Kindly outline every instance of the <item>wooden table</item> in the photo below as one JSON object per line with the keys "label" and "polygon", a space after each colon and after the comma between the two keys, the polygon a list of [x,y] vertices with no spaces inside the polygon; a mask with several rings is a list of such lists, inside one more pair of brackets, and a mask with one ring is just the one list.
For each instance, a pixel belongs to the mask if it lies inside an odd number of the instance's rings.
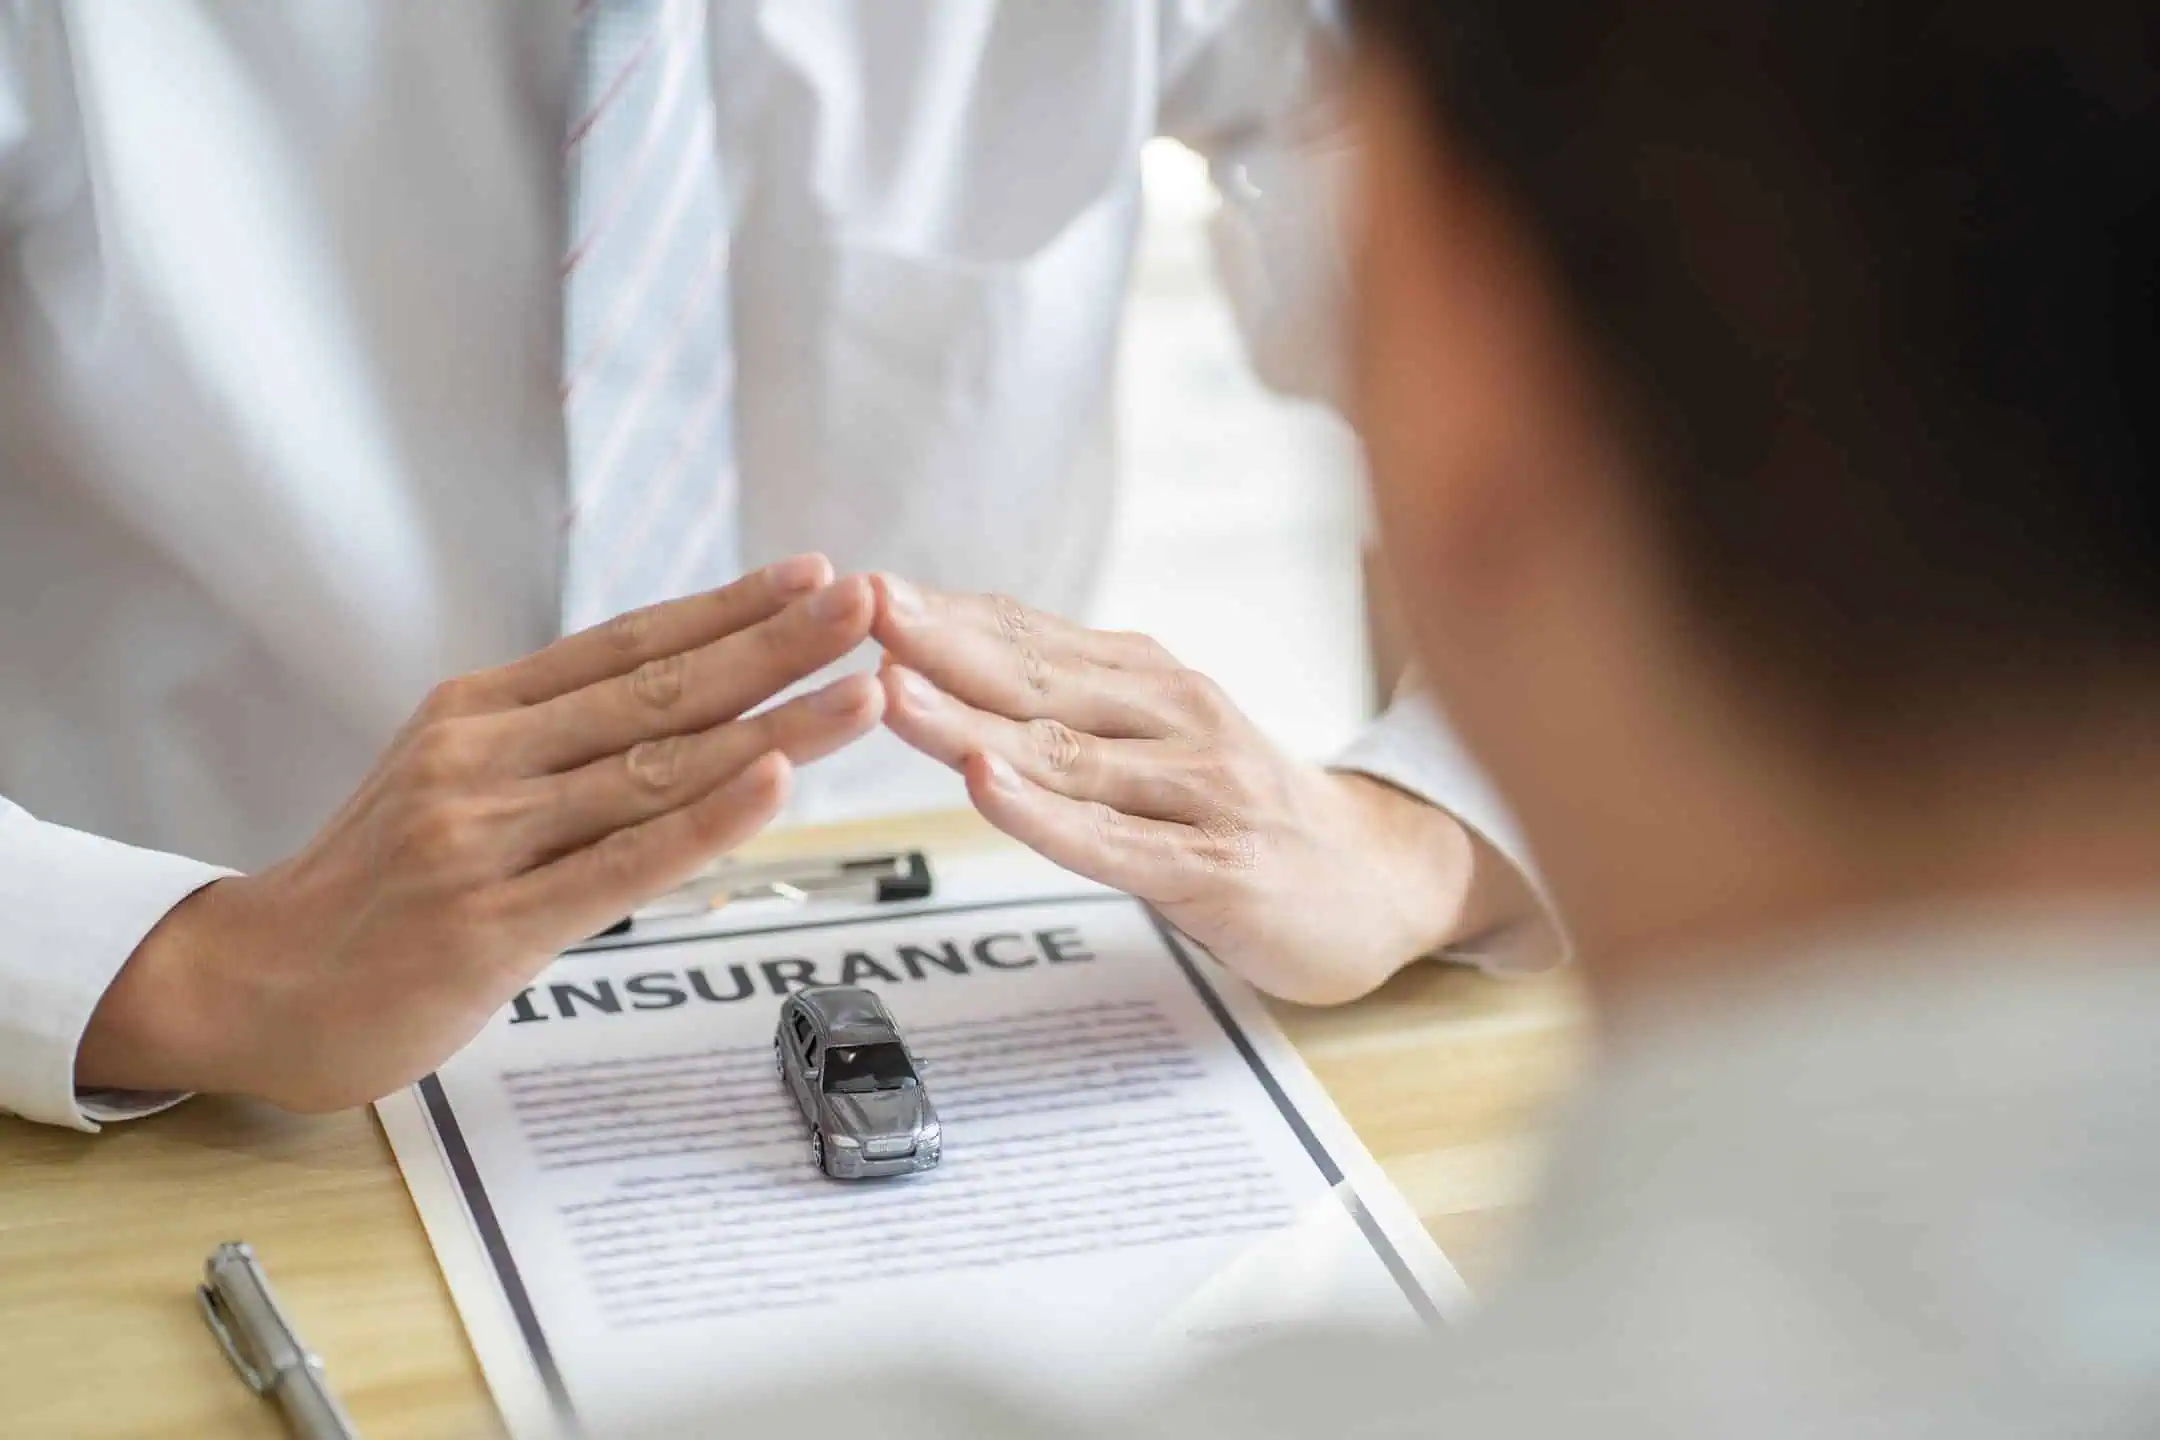
{"label": "wooden table", "polygon": [[[244,1238],[256,1246],[298,1328],[316,1349],[362,1430],[379,1436],[499,1434],[493,1407],[373,1111],[301,1119],[253,1103],[207,1099],[92,1137],[0,1118],[0,1434],[280,1436],[276,1414],[245,1392],[210,1339],[196,1310],[192,1290],[205,1255],[220,1240]],[[1499,982],[1445,966],[1416,966],[1364,1003],[1332,1011],[1276,1010],[1303,1055],[1473,1288],[1494,1276],[1512,1220],[1536,1171],[1545,1117],[1574,1074],[1583,1047],[1578,997],[1567,978]],[[758,854],[837,848],[925,848],[949,854],[999,843],[971,816],[943,816],[768,837]]]}

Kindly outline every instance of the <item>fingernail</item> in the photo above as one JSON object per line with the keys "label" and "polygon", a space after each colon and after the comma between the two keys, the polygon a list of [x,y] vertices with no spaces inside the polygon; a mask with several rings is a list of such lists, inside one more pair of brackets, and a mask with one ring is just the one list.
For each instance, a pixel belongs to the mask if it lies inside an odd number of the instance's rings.
{"label": "fingernail", "polygon": [[862,687],[858,682],[861,677],[849,676],[814,693],[808,702],[812,708],[829,715],[846,715],[860,708],[864,697]]}
{"label": "fingernail", "polygon": [[1008,761],[994,754],[986,754],[985,759],[986,780],[989,788],[1008,795],[1018,793],[1018,776]]}
{"label": "fingernail", "polygon": [[802,554],[774,563],[765,572],[767,582],[778,592],[785,595],[794,595],[810,591],[822,584],[829,573],[829,564],[821,554]]}
{"label": "fingernail", "polygon": [[812,619],[821,623],[830,623],[845,617],[858,604],[859,594],[857,586],[848,580],[842,580],[828,586],[814,594],[807,603],[808,613]]}
{"label": "fingernail", "polygon": [[894,666],[892,670],[906,704],[913,709],[924,711],[934,708],[940,699],[939,693],[924,676],[906,667]]}
{"label": "fingernail", "polygon": [[890,574],[880,574],[879,581],[885,595],[886,609],[892,618],[903,623],[913,623],[924,617],[925,607],[920,591],[911,583]]}

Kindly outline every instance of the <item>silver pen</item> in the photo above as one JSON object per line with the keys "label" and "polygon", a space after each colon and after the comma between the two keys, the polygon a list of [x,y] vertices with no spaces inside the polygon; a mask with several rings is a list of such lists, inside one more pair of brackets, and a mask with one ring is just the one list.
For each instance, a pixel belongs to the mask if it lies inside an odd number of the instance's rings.
{"label": "silver pen", "polygon": [[276,1401],[292,1434],[306,1440],[353,1440],[359,1434],[329,1388],[320,1358],[306,1349],[280,1309],[250,1246],[243,1243],[221,1244],[208,1258],[198,1296],[206,1321],[242,1380],[256,1393]]}

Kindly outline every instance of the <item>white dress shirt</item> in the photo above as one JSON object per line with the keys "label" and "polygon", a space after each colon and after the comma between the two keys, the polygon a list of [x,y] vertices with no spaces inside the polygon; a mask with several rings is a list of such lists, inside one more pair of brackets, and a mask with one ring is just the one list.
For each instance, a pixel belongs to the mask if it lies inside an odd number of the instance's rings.
{"label": "white dress shirt", "polygon": [[[923,1374],[820,1386],[813,1407],[825,1432],[917,1437],[1120,1435],[1138,1440],[1288,1440],[1292,1437],[1509,1437],[1513,1440],[1795,1440],[1935,1436],[2123,1440],[2160,1434],[2160,895],[2143,912],[1975,916],[1826,936],[1780,954],[1762,982],[1705,989],[1651,1023],[1623,1029],[1560,1138],[1545,1197],[1489,1310],[1424,1343],[1288,1340],[1174,1384],[1101,1431],[936,1386]],[[806,1410],[801,1398],[728,1415],[742,1434],[777,1433]],[[696,1422],[660,1433],[704,1433]]]}
{"label": "white dress shirt", "polygon": [[[72,1061],[92,1007],[151,924],[196,885],[291,853],[325,820],[432,683],[540,648],[558,634],[566,489],[561,367],[563,171],[572,0],[467,0],[456,5],[0,0],[0,796],[0,1109],[82,1126]],[[1301,157],[1315,130],[1315,73],[1334,33],[1307,0],[1103,4],[1098,0],[714,0],[709,23],[716,138],[733,242],[729,281],[743,562],[820,549],[844,569],[888,568],[952,590],[1003,590],[1051,611],[1084,616],[1109,525],[1113,347],[1140,211],[1140,147],[1170,133],[1211,157],[1224,195],[1223,268],[1262,372],[1287,383],[1325,384],[1314,323],[1328,224]],[[810,799],[888,789],[931,766],[883,735],[805,776]],[[1360,763],[1446,803],[1454,771],[1422,781],[1416,721],[1378,734]]]}

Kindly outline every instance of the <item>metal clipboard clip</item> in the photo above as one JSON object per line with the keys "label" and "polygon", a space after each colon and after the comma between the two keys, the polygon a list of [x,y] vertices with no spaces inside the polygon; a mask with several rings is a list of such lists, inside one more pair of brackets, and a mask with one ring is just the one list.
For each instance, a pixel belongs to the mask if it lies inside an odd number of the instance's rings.
{"label": "metal clipboard clip", "polygon": [[676,889],[660,896],[595,938],[617,937],[648,925],[702,916],[733,905],[759,901],[798,904],[827,901],[884,904],[925,899],[933,893],[933,879],[927,858],[921,850],[853,856],[815,857],[748,863],[724,861]]}

